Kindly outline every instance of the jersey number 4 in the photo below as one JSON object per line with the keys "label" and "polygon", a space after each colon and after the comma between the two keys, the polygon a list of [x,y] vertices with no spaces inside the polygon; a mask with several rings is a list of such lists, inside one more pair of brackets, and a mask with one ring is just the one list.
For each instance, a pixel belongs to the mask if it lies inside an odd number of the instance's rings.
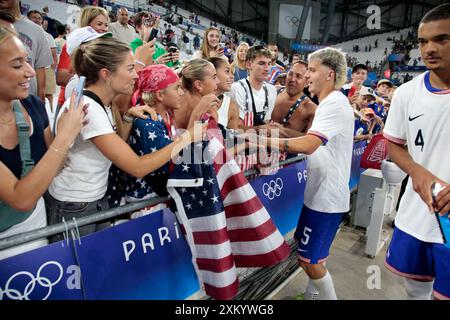
{"label": "jersey number 4", "polygon": [[421,129],[419,129],[419,130],[416,137],[415,141],[415,145],[421,147],[421,150],[423,153],[424,141]]}

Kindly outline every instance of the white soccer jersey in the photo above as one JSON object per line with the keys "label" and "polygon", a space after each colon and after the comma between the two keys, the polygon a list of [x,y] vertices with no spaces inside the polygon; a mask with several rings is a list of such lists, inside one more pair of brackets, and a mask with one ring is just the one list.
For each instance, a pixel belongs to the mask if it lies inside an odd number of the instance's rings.
{"label": "white soccer jersey", "polygon": [[353,142],[354,120],[353,110],[347,98],[339,91],[333,91],[319,104],[311,127],[308,132],[308,135],[316,135],[324,141],[325,145],[320,146],[316,151],[307,157],[307,164],[308,176],[304,196],[304,204],[310,209],[326,213],[340,213],[347,212],[349,208],[350,195],[349,184],[352,158]]}
{"label": "white soccer jersey", "polygon": [[[444,181],[450,184],[450,90],[437,90],[432,87],[429,80],[429,71],[400,86],[394,93],[383,135],[389,140],[398,144],[407,144],[409,153],[414,161],[419,164]],[[427,206],[413,189],[412,181],[410,178],[401,201],[395,222],[397,227],[403,231],[425,242],[442,243],[442,239],[435,215],[430,213]]]}

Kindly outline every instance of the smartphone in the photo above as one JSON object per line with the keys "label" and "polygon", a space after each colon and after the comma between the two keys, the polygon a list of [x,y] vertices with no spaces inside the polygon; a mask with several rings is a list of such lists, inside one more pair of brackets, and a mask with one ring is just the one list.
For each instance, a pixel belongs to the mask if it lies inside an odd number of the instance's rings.
{"label": "smartphone", "polygon": [[78,84],[76,90],[76,100],[74,108],[76,109],[78,106],[80,102],[80,100],[83,95],[84,86],[85,86],[86,77],[82,76],[80,76],[78,82]]}
{"label": "smartphone", "polygon": [[176,53],[178,50],[178,48],[174,46],[172,46],[168,48],[168,53]]}
{"label": "smartphone", "polygon": [[153,39],[157,37],[159,30],[157,28],[153,28],[149,37],[149,40],[147,41],[152,41]]}
{"label": "smartphone", "polygon": [[224,49],[225,47],[225,43],[219,43],[219,48]]}

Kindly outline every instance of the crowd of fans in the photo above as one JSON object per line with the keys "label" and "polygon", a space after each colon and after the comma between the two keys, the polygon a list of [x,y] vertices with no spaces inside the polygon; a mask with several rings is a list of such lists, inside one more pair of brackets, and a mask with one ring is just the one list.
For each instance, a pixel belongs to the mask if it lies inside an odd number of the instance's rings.
{"label": "crowd of fans", "polygon": [[[212,24],[205,32],[201,42],[198,34],[194,40],[194,51],[189,61],[180,61],[180,50],[187,41],[174,42],[172,25],[183,23],[176,16],[177,9],[171,7],[167,21],[161,25],[161,18],[143,10],[130,17],[127,8],[117,8],[113,17],[101,6],[84,6],[76,29],[69,33],[66,27],[48,17],[48,9],[27,11],[26,17],[21,14],[18,0],[0,9],[1,33],[0,50],[5,51],[13,43],[16,52],[22,52],[20,67],[25,69],[20,90],[4,88],[2,95],[8,96],[8,107],[3,108],[2,115],[12,114],[11,101],[20,100],[25,117],[29,117],[38,138],[32,136],[31,157],[34,163],[28,176],[24,176],[20,166],[21,153],[17,147],[14,154],[9,154],[6,146],[17,146],[17,137],[0,135],[0,158],[3,164],[1,169],[10,177],[1,200],[14,210],[28,211],[31,217],[36,215],[40,222],[28,219],[0,232],[1,237],[81,216],[161,193],[161,178],[167,175],[171,156],[192,141],[194,124],[207,114],[215,118],[226,138],[233,137],[236,133],[251,129],[262,135],[277,134],[286,139],[305,135],[311,125],[319,99],[310,93],[305,76],[307,70],[306,55],[295,52],[281,62],[276,42],[263,46],[245,42],[235,31],[230,34]],[[364,63],[353,66],[352,81],[342,89],[354,109],[355,121],[355,140],[369,140],[383,128],[394,88],[388,79],[380,81],[376,91],[363,87],[369,69]],[[266,150],[264,158],[257,155],[253,143],[247,143],[229,147],[243,170],[284,159],[287,153]],[[86,79],[84,102],[75,107],[73,93],[82,74]],[[49,101],[56,120],[50,125],[44,106],[45,98]],[[83,235],[105,227],[109,223],[84,227],[79,231]],[[18,186],[34,192],[26,201],[16,194],[21,190]],[[2,252],[2,258],[25,250],[15,247],[11,252]],[[3,116],[0,122],[2,133],[10,123]],[[60,90],[56,106],[51,105],[58,84]],[[198,24],[199,17],[194,12],[189,19]],[[43,239],[35,245],[41,245],[47,241]],[[49,241],[62,239],[58,235]]]}

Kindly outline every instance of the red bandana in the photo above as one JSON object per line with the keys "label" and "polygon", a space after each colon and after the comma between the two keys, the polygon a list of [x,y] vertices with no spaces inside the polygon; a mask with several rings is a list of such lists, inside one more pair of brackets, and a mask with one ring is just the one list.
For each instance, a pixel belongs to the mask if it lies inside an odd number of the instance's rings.
{"label": "red bandana", "polygon": [[146,67],[138,72],[139,76],[137,83],[136,90],[132,96],[132,106],[136,105],[141,99],[142,93],[147,92],[153,92],[162,90],[179,81],[178,75],[170,68],[164,65],[152,65]]}

